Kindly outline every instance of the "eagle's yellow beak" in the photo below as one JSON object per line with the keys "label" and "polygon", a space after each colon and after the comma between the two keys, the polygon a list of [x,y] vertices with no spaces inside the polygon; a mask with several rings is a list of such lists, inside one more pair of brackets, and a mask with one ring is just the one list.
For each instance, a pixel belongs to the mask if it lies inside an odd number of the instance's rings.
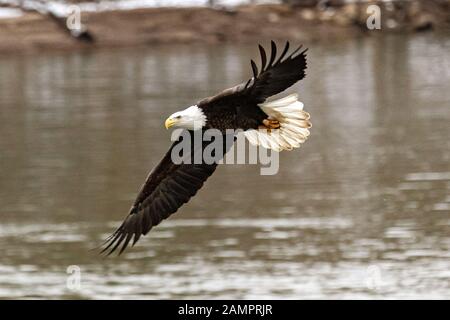
{"label": "eagle's yellow beak", "polygon": [[171,118],[169,118],[165,121],[165,125],[166,129],[168,129],[173,126],[176,122],[176,120]]}

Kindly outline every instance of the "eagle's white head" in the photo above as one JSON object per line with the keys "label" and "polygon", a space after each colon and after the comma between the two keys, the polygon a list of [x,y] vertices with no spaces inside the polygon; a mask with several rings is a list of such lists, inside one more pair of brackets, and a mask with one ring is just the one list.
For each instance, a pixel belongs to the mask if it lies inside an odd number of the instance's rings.
{"label": "eagle's white head", "polygon": [[201,109],[196,105],[187,108],[183,110],[172,114],[165,122],[165,126],[167,129],[171,127],[178,127],[193,130],[201,129],[205,125],[207,120],[205,115]]}

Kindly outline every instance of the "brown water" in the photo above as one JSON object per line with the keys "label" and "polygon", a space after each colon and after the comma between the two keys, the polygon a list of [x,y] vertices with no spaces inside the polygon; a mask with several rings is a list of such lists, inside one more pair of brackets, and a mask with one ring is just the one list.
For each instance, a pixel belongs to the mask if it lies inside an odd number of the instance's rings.
{"label": "brown water", "polygon": [[[221,166],[193,200],[122,256],[105,259],[90,251],[115,228],[125,215],[147,173],[159,160],[170,144],[163,122],[167,115],[190,105],[198,99],[246,79],[250,74],[249,59],[258,53],[254,46],[217,45],[213,47],[165,46],[143,49],[65,53],[42,53],[29,56],[0,56],[0,216],[0,298],[382,298],[450,298],[450,55],[450,38],[425,35],[408,38],[403,36],[377,37],[334,43],[309,44],[309,70],[306,80],[289,91],[298,91],[312,117],[313,126],[311,138],[300,150],[282,153],[278,176],[260,176],[257,165]],[[80,266],[81,286],[78,291],[67,287],[67,267]]]}

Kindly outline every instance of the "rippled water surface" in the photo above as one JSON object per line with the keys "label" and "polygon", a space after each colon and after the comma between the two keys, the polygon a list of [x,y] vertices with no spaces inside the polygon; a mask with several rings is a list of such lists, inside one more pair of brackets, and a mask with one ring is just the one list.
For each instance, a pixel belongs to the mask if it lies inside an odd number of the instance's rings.
{"label": "rippled water surface", "polygon": [[[33,55],[0,57],[0,247],[0,298],[402,298],[450,298],[450,55],[450,38],[428,35],[409,38],[403,36],[373,37],[336,43],[310,43],[308,78],[290,90],[298,91],[312,117],[313,125],[311,139],[299,150],[280,154],[280,172],[274,176],[260,176],[256,165],[221,166],[194,199],[122,256],[104,259],[91,250],[115,228],[125,215],[147,173],[159,160],[169,146],[170,133],[162,126],[167,115],[190,105],[200,98],[242,81],[250,75],[249,59],[257,54],[255,46],[165,46],[143,49],[65,53],[41,53]],[[69,266],[78,266],[81,271],[81,289],[72,291],[67,285]]]}

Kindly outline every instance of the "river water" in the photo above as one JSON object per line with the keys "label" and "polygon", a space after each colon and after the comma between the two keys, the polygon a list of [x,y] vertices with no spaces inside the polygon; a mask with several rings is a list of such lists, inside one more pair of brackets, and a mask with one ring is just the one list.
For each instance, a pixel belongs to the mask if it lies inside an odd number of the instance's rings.
{"label": "river water", "polygon": [[255,45],[238,46],[229,44],[210,46],[165,45],[142,49],[122,49],[67,53],[43,53],[0,57],[0,249],[0,298],[128,298],[286,298],[290,299],[327,298],[450,298],[450,52],[450,38],[428,34],[411,37],[399,35],[310,44],[307,79],[289,90],[298,92],[312,118],[313,125],[311,137],[301,149],[281,153],[279,174],[261,177],[258,165],[221,165],[195,198],[120,257],[103,258],[93,250],[123,219],[148,171],[157,163],[170,145],[170,134],[162,125],[168,115],[192,104],[198,99],[247,79],[251,72],[249,59],[257,55]]}

